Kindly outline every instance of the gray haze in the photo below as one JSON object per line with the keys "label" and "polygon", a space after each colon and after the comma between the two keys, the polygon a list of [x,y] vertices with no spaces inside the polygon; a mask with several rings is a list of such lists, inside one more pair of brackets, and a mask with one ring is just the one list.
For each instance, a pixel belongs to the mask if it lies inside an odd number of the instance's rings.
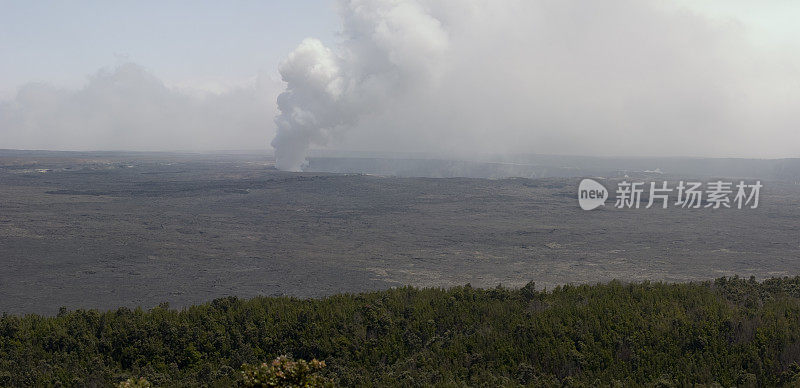
{"label": "gray haze", "polygon": [[164,83],[138,64],[125,63],[112,68],[100,70],[90,77],[84,88],[77,90],[65,90],[46,84],[32,83],[20,88],[15,99],[0,106],[0,148],[86,150],[186,150],[241,149],[245,143],[255,148],[266,143],[268,139],[263,127],[275,113],[273,106],[275,88],[266,77],[260,77],[250,87],[235,89],[220,93],[190,91],[167,87]]}
{"label": "gray haze", "polygon": [[300,170],[309,149],[321,148],[368,151],[412,151],[464,157],[477,153],[532,153],[637,156],[675,156],[800,157],[799,66],[789,47],[758,45],[749,38],[747,25],[733,20],[713,19],[666,2],[651,0],[610,0],[601,2],[570,0],[481,1],[477,0],[356,0],[338,2],[342,26],[339,43],[328,47],[312,37],[301,42],[280,66],[283,87],[262,75],[249,86],[218,93],[195,93],[169,87],[138,65],[129,64],[96,73],[81,90],[63,90],[50,85],[32,84],[21,88],[15,98],[0,104],[0,148],[99,149],[250,149],[267,147],[271,139],[281,169]]}

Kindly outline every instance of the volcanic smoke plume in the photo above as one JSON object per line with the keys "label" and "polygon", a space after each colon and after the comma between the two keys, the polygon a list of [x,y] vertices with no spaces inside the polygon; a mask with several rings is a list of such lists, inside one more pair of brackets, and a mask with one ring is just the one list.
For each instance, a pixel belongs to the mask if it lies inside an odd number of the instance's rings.
{"label": "volcanic smoke plume", "polygon": [[343,43],[335,50],[326,47],[318,40],[309,38],[303,41],[279,68],[287,89],[277,99],[280,114],[275,118],[277,133],[271,144],[274,148],[277,167],[282,170],[299,171],[303,168],[311,144],[324,145],[333,134],[354,125],[362,115],[380,110],[391,99],[419,86],[436,82],[442,70],[444,54],[448,47],[448,37],[440,22],[416,1],[379,0],[375,1],[349,0],[340,2],[340,11],[343,22]]}
{"label": "volcanic smoke plume", "polygon": [[713,19],[682,7],[679,3],[654,0],[609,0],[601,2],[582,0],[343,0],[338,4],[342,22],[341,39],[334,48],[314,39],[304,40],[279,68],[286,88],[279,97],[273,146],[279,169],[297,171],[303,168],[309,148],[323,146],[342,150],[380,152],[406,151],[469,159],[478,154],[507,155],[532,153],[619,156],[797,157],[799,119],[796,81],[800,62],[790,47],[758,45],[741,23]]}

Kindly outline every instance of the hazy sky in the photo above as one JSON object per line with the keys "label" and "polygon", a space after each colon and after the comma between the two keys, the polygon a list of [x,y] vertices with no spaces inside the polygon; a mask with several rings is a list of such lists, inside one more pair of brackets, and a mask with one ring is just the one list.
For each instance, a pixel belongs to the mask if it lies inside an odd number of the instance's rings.
{"label": "hazy sky", "polygon": [[260,71],[268,72],[278,79],[277,66],[303,38],[314,36],[330,42],[338,29],[339,21],[332,2],[320,0],[265,1],[45,1],[0,1],[0,96],[11,97],[21,85],[32,81],[52,83],[61,86],[79,87],[85,83],[87,77],[103,67],[111,66],[123,61],[132,61],[145,67],[169,85],[182,85],[216,90],[248,81]]}
{"label": "hazy sky", "polygon": [[[476,152],[518,152],[615,155],[634,154],[776,157],[800,156],[799,76],[800,2],[787,0],[758,1],[734,0],[611,0],[604,2],[569,0],[429,0],[255,1],[216,2],[188,1],[0,1],[0,148],[209,150],[214,149],[269,149],[277,128],[274,116],[284,118],[284,147],[294,153],[310,148],[439,152],[460,155]],[[285,87],[280,75],[295,82],[279,111],[276,99]],[[293,62],[286,59],[308,37],[320,42],[302,47]],[[320,68],[328,72],[326,80],[311,78]],[[308,131],[309,121],[321,128]]]}

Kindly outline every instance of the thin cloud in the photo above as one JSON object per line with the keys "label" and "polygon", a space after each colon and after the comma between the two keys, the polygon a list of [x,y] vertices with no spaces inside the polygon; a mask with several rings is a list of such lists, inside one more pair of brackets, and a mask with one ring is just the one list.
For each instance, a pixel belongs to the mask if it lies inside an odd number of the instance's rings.
{"label": "thin cloud", "polygon": [[13,100],[0,105],[0,148],[88,150],[109,149],[140,150],[190,150],[255,149],[266,148],[272,134],[264,127],[276,113],[274,100],[278,86],[267,77],[259,77],[251,86],[234,88],[219,93],[203,92],[168,87],[159,79],[141,66],[133,63],[126,63],[113,68],[101,70],[91,76],[84,87],[76,90],[62,89],[48,84],[34,83],[22,86]]}

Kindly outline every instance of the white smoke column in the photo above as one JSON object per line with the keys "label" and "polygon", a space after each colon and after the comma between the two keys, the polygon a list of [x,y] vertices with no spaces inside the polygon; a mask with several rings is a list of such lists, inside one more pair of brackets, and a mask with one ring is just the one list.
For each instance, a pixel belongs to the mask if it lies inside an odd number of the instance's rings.
{"label": "white smoke column", "polygon": [[335,131],[344,130],[355,124],[362,115],[380,110],[394,97],[435,82],[443,70],[444,54],[448,46],[448,37],[439,20],[430,14],[419,2],[411,0],[352,0],[340,2],[340,11],[343,22],[343,42],[337,51],[331,50],[315,39],[306,39],[291,53],[279,70],[287,89],[277,99],[280,114],[275,118],[277,133],[273,142],[277,167],[282,170],[299,171],[303,168],[309,148],[313,145],[324,145]]}

